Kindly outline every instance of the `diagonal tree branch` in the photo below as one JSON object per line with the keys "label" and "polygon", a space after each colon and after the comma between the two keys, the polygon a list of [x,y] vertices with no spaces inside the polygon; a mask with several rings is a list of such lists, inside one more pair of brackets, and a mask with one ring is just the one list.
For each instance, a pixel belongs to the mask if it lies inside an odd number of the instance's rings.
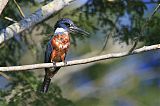
{"label": "diagonal tree branch", "polygon": [[22,17],[24,18],[25,16],[21,8],[17,2],[16,0],[13,0],[19,11]]}
{"label": "diagonal tree branch", "polygon": [[5,19],[12,22],[17,22],[17,21],[9,17],[5,16],[4,19]]}
{"label": "diagonal tree branch", "polygon": [[153,17],[160,7],[160,3],[158,3],[158,4],[149,18],[150,21],[152,17]]}
{"label": "diagonal tree branch", "polygon": [[44,6],[43,6],[34,13],[30,15],[31,16],[25,18],[20,21],[9,26],[4,29],[3,28],[0,32],[0,44],[4,42],[4,41],[9,39],[13,37],[13,36],[18,34],[19,33],[20,33],[25,30],[31,27],[44,20],[50,16],[54,14],[58,11],[60,10],[71,3],[72,2],[76,0],[55,0],[51,2]]}
{"label": "diagonal tree branch", "polygon": [[[114,58],[118,58],[131,55],[140,53],[153,50],[160,49],[160,44],[155,44],[157,45],[145,46],[143,47],[132,51],[129,55],[128,52],[129,51],[119,53],[115,53],[109,54],[98,56],[93,57],[79,60],[68,61],[67,64],[65,64],[62,62],[56,63],[56,67],[62,67],[76,65],[89,63],[98,61],[103,60]],[[29,70],[33,69],[48,68],[53,67],[53,63],[42,63],[40,64],[34,64],[30,65],[16,66],[4,67],[0,67],[0,71],[16,71]]]}
{"label": "diagonal tree branch", "polygon": [[0,76],[1,75],[8,80],[11,80],[12,78],[5,74],[6,73],[0,72]]}

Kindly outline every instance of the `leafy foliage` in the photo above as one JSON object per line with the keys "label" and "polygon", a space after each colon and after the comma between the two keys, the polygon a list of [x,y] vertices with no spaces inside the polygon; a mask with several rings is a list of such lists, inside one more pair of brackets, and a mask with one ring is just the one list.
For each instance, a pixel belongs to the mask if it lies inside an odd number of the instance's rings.
{"label": "leafy foliage", "polygon": [[47,106],[45,105],[52,106],[74,106],[74,104],[70,101],[64,98],[63,97],[61,93],[61,91],[58,86],[50,84],[52,85],[49,87],[51,87],[50,91],[46,94],[40,93],[41,92],[36,92],[31,85],[32,84],[33,84],[31,80],[30,83],[22,84],[16,83],[16,86],[15,86],[10,89],[14,89],[13,90],[1,92],[1,95],[2,97],[7,99],[7,101],[4,100],[4,99],[0,101],[1,104],[6,105],[6,104],[10,106],[15,106],[19,105],[18,106],[30,105],[34,105],[37,106],[35,105]]}

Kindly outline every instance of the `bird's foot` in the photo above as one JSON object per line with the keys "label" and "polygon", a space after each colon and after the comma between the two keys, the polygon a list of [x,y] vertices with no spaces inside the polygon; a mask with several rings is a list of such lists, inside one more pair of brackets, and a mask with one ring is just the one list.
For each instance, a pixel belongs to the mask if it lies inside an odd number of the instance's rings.
{"label": "bird's foot", "polygon": [[67,61],[63,61],[64,65],[67,65]]}
{"label": "bird's foot", "polygon": [[53,63],[52,61],[53,65],[52,69],[54,70],[56,67],[56,62],[53,61]]}
{"label": "bird's foot", "polygon": [[53,62],[53,67],[56,67],[56,62],[53,61],[52,64]]}

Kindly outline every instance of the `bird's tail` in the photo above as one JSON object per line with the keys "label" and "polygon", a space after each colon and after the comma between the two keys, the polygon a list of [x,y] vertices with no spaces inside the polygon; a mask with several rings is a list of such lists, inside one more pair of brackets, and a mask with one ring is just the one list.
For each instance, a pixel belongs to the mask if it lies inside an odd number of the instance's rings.
{"label": "bird's tail", "polygon": [[58,68],[53,69],[51,73],[50,70],[51,69],[46,68],[45,71],[46,72],[43,83],[41,89],[42,94],[43,93],[47,93],[51,80],[52,77],[57,73],[60,68],[61,67],[56,67]]}
{"label": "bird's tail", "polygon": [[48,78],[46,74],[44,78],[44,79],[41,90],[42,93],[47,93],[51,80],[51,78]]}

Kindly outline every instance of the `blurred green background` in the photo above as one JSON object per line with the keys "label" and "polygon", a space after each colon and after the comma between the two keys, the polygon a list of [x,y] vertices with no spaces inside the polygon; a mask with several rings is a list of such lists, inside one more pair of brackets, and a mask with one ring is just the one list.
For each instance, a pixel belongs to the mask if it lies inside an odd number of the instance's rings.
{"label": "blurred green background", "polygon": [[[103,61],[81,65],[66,67],[61,68],[54,78],[52,78],[52,83],[47,94],[42,94],[38,92],[40,86],[43,80],[44,73],[44,69],[31,70],[22,72],[6,72],[5,74],[9,76],[9,80],[0,75],[0,106],[10,105],[13,106],[23,106],[25,105],[30,106],[34,105],[47,106],[160,106],[160,50],[133,55],[116,59],[111,59]],[[103,54],[121,52],[129,50],[132,46],[136,38],[141,38],[138,43],[137,48],[146,45],[158,44],[160,40],[160,18],[159,11],[152,17],[150,21],[147,21],[160,1],[158,0],[77,0],[77,2],[72,3],[70,6],[66,7],[55,15],[31,28],[15,36],[11,39],[0,45],[0,66],[12,66],[37,63],[42,63],[44,59],[44,53],[46,44],[51,35],[48,34],[53,34],[53,28],[56,21],[61,18],[70,18],[80,27],[91,33],[89,38],[78,37],[73,35],[71,37],[71,46],[66,60],[72,60],[86,58]],[[3,17],[9,17],[19,22],[23,18],[20,14],[13,0],[10,0],[0,17],[0,29],[2,29],[13,23],[13,22],[7,20]],[[26,17],[28,16],[42,6],[50,2],[52,0],[16,0],[22,9]],[[107,40],[105,47],[104,45]]]}

